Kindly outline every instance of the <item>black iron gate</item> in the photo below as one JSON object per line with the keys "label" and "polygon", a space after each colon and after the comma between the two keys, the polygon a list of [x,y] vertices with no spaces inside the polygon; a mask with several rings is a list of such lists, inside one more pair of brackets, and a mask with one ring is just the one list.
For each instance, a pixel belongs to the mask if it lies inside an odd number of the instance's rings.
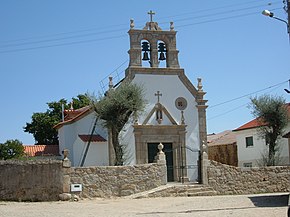
{"label": "black iron gate", "polygon": [[[165,154],[166,158],[167,174],[167,181],[169,182],[173,182],[174,180],[174,170],[176,170],[176,173],[180,182],[184,183],[184,178],[185,170],[189,171],[191,170],[196,171],[196,169],[198,173],[197,176],[197,182],[201,182],[200,165],[200,151],[187,146],[180,146],[176,148],[172,149],[172,143],[162,143],[164,147],[163,150]],[[148,152],[148,163],[153,163],[158,152],[158,144],[160,143],[149,143],[147,144]],[[173,155],[176,155],[176,165],[174,165],[173,160]],[[185,154],[187,160],[185,161]],[[186,162],[190,162],[188,165]],[[187,155],[186,153],[187,150]]]}

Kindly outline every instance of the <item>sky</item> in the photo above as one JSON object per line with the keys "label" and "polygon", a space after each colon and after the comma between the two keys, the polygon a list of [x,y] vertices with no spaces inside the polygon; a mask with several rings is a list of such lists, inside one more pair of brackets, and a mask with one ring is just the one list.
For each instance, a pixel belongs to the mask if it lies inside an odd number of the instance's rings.
{"label": "sky", "polygon": [[265,9],[273,11],[276,17],[287,20],[287,15],[283,9],[283,1],[249,0],[184,0],[180,1],[166,0],[126,0],[118,1],[108,0],[104,1],[88,0],[52,0],[48,1],[34,0],[0,0],[0,96],[1,102],[0,111],[0,144],[9,139],[17,139],[26,144],[34,144],[33,135],[24,132],[23,128],[35,112],[45,112],[48,108],[46,103],[66,98],[69,102],[72,98],[84,93],[99,94],[106,88],[109,75],[122,77],[128,65],[129,38],[127,33],[130,27],[130,18],[134,19],[136,29],[141,29],[149,19],[148,11],[153,10],[156,14],[153,18],[163,30],[169,30],[169,23],[173,20],[177,36],[177,48],[179,52],[179,64],[193,84],[197,85],[197,78],[201,77],[208,102],[207,117],[207,133],[216,133],[237,128],[254,118],[248,106],[251,97],[269,94],[284,97],[288,103],[290,99],[284,89],[290,89],[288,81],[290,77],[290,44],[285,23],[264,16],[260,13]]}

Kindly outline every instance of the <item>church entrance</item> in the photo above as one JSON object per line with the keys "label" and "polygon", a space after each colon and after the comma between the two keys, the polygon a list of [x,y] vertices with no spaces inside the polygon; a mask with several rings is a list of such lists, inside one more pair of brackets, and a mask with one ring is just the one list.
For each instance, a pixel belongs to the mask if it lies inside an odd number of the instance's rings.
{"label": "church entrance", "polygon": [[[164,145],[163,152],[165,153],[166,157],[167,175],[167,181],[169,182],[173,182],[174,180],[174,173],[173,158],[173,154],[172,143],[161,143]],[[148,163],[153,163],[156,156],[159,150],[158,151],[158,147],[159,143],[149,143],[147,144],[148,146],[147,148],[148,152]]]}

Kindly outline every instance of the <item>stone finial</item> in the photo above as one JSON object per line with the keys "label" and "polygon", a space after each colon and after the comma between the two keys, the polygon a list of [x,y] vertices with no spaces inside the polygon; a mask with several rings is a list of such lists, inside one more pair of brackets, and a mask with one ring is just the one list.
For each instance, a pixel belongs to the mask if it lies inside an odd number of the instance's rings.
{"label": "stone finial", "polygon": [[181,124],[184,125],[185,124],[184,111],[181,111]]}
{"label": "stone finial", "polygon": [[110,76],[109,79],[109,89],[112,89],[114,85],[113,84],[113,77]]}
{"label": "stone finial", "polygon": [[202,87],[203,89],[202,80],[201,78],[196,79],[198,80],[198,86],[197,84],[198,90],[199,91],[203,91]]}
{"label": "stone finial", "polygon": [[164,146],[162,143],[159,143],[158,147],[159,151],[157,154],[156,159],[157,164],[167,165],[166,164],[166,158],[165,154],[162,150]]}
{"label": "stone finial", "polygon": [[159,153],[163,153],[162,148],[163,150],[164,146],[162,143],[159,143],[158,147]]}
{"label": "stone finial", "polygon": [[134,19],[130,19],[130,29],[133,29],[135,25],[134,23]]}
{"label": "stone finial", "polygon": [[62,151],[64,157],[63,160],[62,165],[63,163],[63,167],[67,168],[71,167],[71,163],[68,157],[69,153],[69,150],[68,149],[64,149],[63,152]]}
{"label": "stone finial", "polygon": [[171,20],[170,25],[170,31],[174,31],[174,24]]}
{"label": "stone finial", "polygon": [[67,159],[69,154],[69,150],[68,149],[64,149],[62,153],[63,153],[64,159]]}

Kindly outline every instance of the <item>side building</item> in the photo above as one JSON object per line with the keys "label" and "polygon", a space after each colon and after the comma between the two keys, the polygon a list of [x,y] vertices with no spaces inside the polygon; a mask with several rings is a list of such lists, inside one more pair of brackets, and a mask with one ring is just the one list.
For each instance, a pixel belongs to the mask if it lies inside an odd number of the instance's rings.
{"label": "side building", "polygon": [[[258,129],[262,126],[260,122],[256,119],[254,119],[241,126],[234,130],[236,135],[238,156],[238,167],[258,167],[264,165],[264,157],[267,156],[268,151],[268,147],[265,141],[259,134]],[[279,165],[290,165],[290,141],[289,137],[290,129],[290,119],[288,124],[282,136],[278,140],[277,161]],[[288,111],[288,115],[290,118],[290,105],[288,102],[287,107]]]}

